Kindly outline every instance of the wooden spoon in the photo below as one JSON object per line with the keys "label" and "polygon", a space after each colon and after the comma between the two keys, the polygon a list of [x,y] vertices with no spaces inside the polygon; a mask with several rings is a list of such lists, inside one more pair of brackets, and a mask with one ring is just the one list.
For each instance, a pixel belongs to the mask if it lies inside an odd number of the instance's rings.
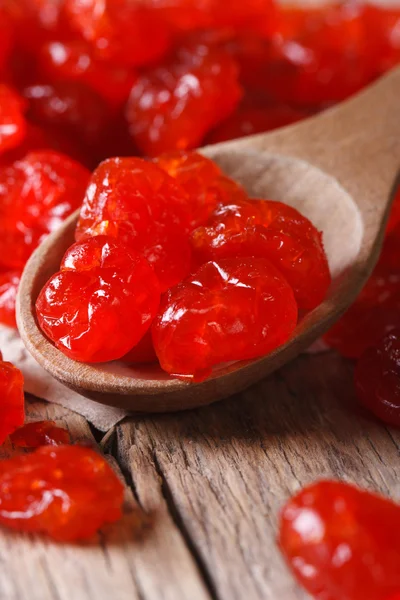
{"label": "wooden spoon", "polygon": [[40,331],[35,318],[34,305],[40,289],[58,268],[65,250],[73,242],[77,213],[73,215],[37,249],[26,266],[20,286],[17,307],[17,317],[20,334],[27,348],[36,360],[59,381],[85,396],[106,404],[138,412],[158,412],[182,410],[208,404],[240,391],[274,371],[296,356],[328,329],[356,297],[376,263],[383,238],[400,160],[400,70],[395,70],[352,99],[316,117],[269,134],[264,134],[204,148],[202,152],[216,161],[228,175],[241,182],[252,196],[280,200],[294,206],[307,216],[323,231],[325,245],[333,277],[333,284],[327,299],[300,322],[292,339],[286,344],[263,358],[217,367],[209,379],[199,384],[192,384],[170,378],[156,366],[130,367],[118,362],[94,365],[81,364],[71,360],[54,347]]}

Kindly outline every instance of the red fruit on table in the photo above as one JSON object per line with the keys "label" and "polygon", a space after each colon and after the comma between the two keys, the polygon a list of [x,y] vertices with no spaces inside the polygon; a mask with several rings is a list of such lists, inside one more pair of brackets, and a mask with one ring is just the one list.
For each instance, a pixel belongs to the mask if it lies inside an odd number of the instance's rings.
{"label": "red fruit on table", "polygon": [[288,564],[299,583],[315,598],[321,600],[388,600],[400,590],[400,506],[385,498],[340,481],[322,481],[306,487],[288,501],[282,512],[280,521],[279,544]]}
{"label": "red fruit on table", "polygon": [[55,540],[67,542],[91,538],[103,525],[117,521],[122,516],[123,486],[104,458],[90,448],[77,445],[62,445],[60,446],[44,446],[29,454],[25,454],[0,462],[0,524],[12,529],[34,533],[45,533]]}

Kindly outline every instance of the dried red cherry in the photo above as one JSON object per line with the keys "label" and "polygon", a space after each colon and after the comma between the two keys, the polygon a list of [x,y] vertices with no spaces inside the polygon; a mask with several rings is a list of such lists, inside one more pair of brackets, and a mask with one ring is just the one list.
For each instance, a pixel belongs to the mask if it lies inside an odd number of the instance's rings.
{"label": "dried red cherry", "polygon": [[328,263],[323,247],[321,234],[310,221],[295,209],[282,203],[264,200],[248,200],[241,203],[233,203],[222,206],[213,213],[208,226],[199,228],[193,232],[191,240],[195,264],[199,264],[211,260],[220,260],[221,258],[254,256],[267,258],[280,269],[293,288],[299,307],[303,309],[312,309],[319,305],[325,297],[331,280]]}
{"label": "dried red cherry", "polygon": [[149,328],[158,308],[160,298],[159,283],[151,267],[143,257],[107,236],[98,236],[73,245],[64,256],[59,272],[52,276],[41,292],[36,302],[36,312],[40,327],[59,349],[72,359],[84,362],[104,362],[120,358],[139,342]]}
{"label": "dried red cherry", "polygon": [[152,265],[159,279],[163,291],[180,281],[188,274],[190,266],[190,248],[188,239],[189,215],[186,193],[172,178],[156,165],[137,158],[113,158],[105,161],[94,171],[86,193],[76,231],[76,240],[82,240],[94,235],[105,234],[116,238],[132,249],[143,254]]}
{"label": "dried red cherry", "polygon": [[100,3],[96,0],[87,0],[83,3],[79,0],[66,0],[66,8],[72,23],[85,39],[92,44],[98,56],[118,63],[136,66],[154,62],[162,57],[170,45],[170,36],[168,27],[155,13],[136,3],[129,0],[105,0]]}
{"label": "dried red cherry", "polygon": [[188,204],[188,209],[190,213],[190,227],[194,228],[206,223],[213,212],[219,204],[246,199],[246,194],[243,188],[237,183],[223,175],[216,163],[196,152],[177,151],[163,154],[153,160],[156,164],[174,178],[187,194]]}
{"label": "dried red cherry", "polygon": [[4,443],[5,440],[14,430],[23,425],[25,416],[24,403],[24,394],[23,390],[24,383],[23,376],[20,370],[10,363],[3,360],[0,352],[0,394],[1,398],[0,413],[0,444]]}
{"label": "dried red cherry", "polygon": [[123,66],[105,63],[96,59],[91,50],[85,42],[75,41],[53,41],[43,46],[41,53],[41,66],[45,75],[53,80],[63,80],[80,81],[90,87],[103,97],[112,107],[119,107],[125,102],[137,76],[134,71]]}
{"label": "dried red cherry", "polygon": [[56,540],[68,542],[92,537],[103,525],[114,522],[122,516],[123,486],[104,458],[90,448],[77,445],[42,446],[30,454],[24,454],[0,462],[0,523],[10,528],[28,532],[45,533]]}
{"label": "dried red cherry", "polygon": [[355,371],[355,381],[357,397],[360,403],[380,419],[390,425],[400,426],[400,329],[389,332],[377,345],[366,350],[358,360]]}
{"label": "dried red cherry", "polygon": [[389,500],[343,482],[321,481],[302,490],[287,503],[282,512],[280,526],[279,543],[287,561],[299,583],[315,598],[329,600],[387,600],[400,589],[400,507]]}
{"label": "dried red cherry", "polygon": [[257,258],[226,259],[207,263],[182,283],[166,293],[162,300],[159,312],[152,327],[154,347],[162,368],[170,374],[198,381],[208,376],[213,366],[226,361],[251,359],[265,354],[287,341],[296,326],[297,318],[297,308],[292,289],[280,273],[268,260]]}
{"label": "dried red cherry", "polygon": [[38,124],[44,127],[56,127],[69,136],[73,132],[85,144],[92,148],[101,141],[108,121],[108,112],[106,102],[93,90],[77,81],[56,81],[45,83],[39,83],[26,87],[23,91],[23,95],[29,102],[28,117]]}
{"label": "dried red cherry", "polygon": [[52,151],[32,152],[9,167],[0,168],[0,220],[2,227],[2,235],[0,239],[0,266],[11,269],[21,269],[32,252],[46,235],[57,228],[67,216],[80,206],[89,176],[87,169],[64,155]]}
{"label": "dried red cherry", "polygon": [[55,421],[38,421],[26,424],[15,431],[10,436],[10,440],[14,446],[24,448],[36,448],[41,446],[50,445],[55,446],[70,443],[70,436],[67,430],[56,425]]}
{"label": "dried red cherry", "polygon": [[241,97],[241,91],[238,81],[238,71],[235,61],[226,53],[220,50],[202,45],[198,46],[179,47],[172,56],[163,63],[147,71],[143,72],[134,85],[128,102],[126,114],[133,139],[141,151],[148,155],[153,156],[172,150],[184,150],[199,146],[206,133],[234,111]]}

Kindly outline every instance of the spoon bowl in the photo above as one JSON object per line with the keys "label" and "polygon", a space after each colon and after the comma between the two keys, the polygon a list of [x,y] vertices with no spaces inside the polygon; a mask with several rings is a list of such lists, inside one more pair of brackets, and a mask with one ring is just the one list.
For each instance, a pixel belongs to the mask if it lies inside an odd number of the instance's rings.
{"label": "spoon bowl", "polygon": [[130,366],[118,361],[105,364],[84,364],[75,362],[56,349],[40,330],[36,321],[34,307],[37,296],[49,277],[57,271],[63,255],[73,240],[78,213],[74,214],[35,251],[27,265],[22,278],[18,297],[17,318],[21,336],[27,348],[38,362],[60,382],[89,398],[134,412],[161,412],[182,410],[205,405],[239,392],[272,372],[296,356],[327,330],[356,297],[376,262],[382,241],[396,175],[400,160],[400,119],[396,119],[400,88],[400,71],[395,71],[361,94],[340,106],[299,124],[271,133],[251,137],[205,148],[202,152],[217,162],[226,174],[243,184],[250,196],[279,200],[297,208],[321,230],[333,279],[332,285],[324,302],[300,321],[291,340],[263,358],[221,365],[215,368],[210,378],[200,383],[188,383],[170,377],[157,366],[143,365]]}

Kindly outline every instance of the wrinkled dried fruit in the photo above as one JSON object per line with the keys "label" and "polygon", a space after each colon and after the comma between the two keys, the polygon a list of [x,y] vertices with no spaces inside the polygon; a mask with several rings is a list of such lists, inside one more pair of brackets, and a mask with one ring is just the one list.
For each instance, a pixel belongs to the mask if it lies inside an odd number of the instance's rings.
{"label": "wrinkled dried fruit", "polygon": [[207,263],[182,283],[166,293],[162,300],[159,312],[152,327],[153,340],[156,353],[163,369],[173,375],[194,380],[202,380],[210,374],[213,366],[222,362],[251,359],[265,354],[288,340],[297,323],[297,308],[292,289],[280,273],[268,260],[257,258],[224,259]]}
{"label": "wrinkled dried fruit", "polygon": [[323,247],[321,234],[310,221],[295,209],[282,203],[264,200],[248,200],[241,203],[233,203],[222,206],[214,212],[207,227],[201,227],[193,232],[191,240],[195,265],[212,260],[219,260],[223,258],[256,256],[269,259],[283,274],[293,288],[300,309],[312,309],[319,305],[324,299],[331,281],[328,263]]}
{"label": "wrinkled dried fruit", "polygon": [[57,540],[67,542],[90,538],[105,524],[114,522],[122,516],[123,486],[104,458],[90,448],[75,445],[43,446],[32,453],[18,456],[0,462],[0,523],[10,528],[29,532],[44,533]]}
{"label": "wrinkled dried fruit", "polygon": [[59,349],[72,359],[84,362],[104,362],[120,358],[139,342],[149,328],[158,308],[160,298],[159,283],[151,267],[143,257],[108,236],[98,236],[72,245],[64,256],[59,272],[52,276],[41,292],[36,303],[36,312],[40,327]]}
{"label": "wrinkled dried fruit", "polygon": [[121,106],[126,100],[137,76],[133,71],[125,67],[107,64],[96,59],[88,45],[80,41],[53,41],[42,47],[41,65],[45,75],[53,80],[63,80],[80,81],[90,87],[103,97],[112,107]]}
{"label": "wrinkled dried fruit", "polygon": [[105,0],[100,3],[96,0],[85,0],[84,4],[81,0],[66,0],[66,9],[73,24],[83,37],[92,44],[98,56],[118,63],[138,66],[153,62],[162,57],[168,49],[170,42],[169,30],[164,22],[153,12],[129,0]]}
{"label": "wrinkled dried fruit", "polygon": [[48,445],[56,446],[70,443],[69,431],[56,425],[55,421],[38,421],[36,422],[29,423],[14,431],[10,436],[10,440],[14,446],[25,448],[35,448]]}
{"label": "wrinkled dried fruit", "polygon": [[315,598],[322,600],[387,600],[400,589],[400,507],[389,500],[342,482],[322,481],[302,490],[287,503],[282,512],[280,525],[279,544],[289,565],[300,584]]}
{"label": "wrinkled dried fruit", "polygon": [[105,161],[95,170],[90,181],[83,203],[76,231],[76,240],[82,240],[94,235],[106,235],[117,238],[128,247],[144,255],[154,268],[161,285],[161,289],[165,290],[179,282],[188,274],[190,266],[190,247],[188,239],[189,215],[186,193],[172,178],[156,165],[137,158],[113,158]]}
{"label": "wrinkled dried fruit", "polygon": [[40,83],[26,87],[23,91],[23,95],[29,102],[28,117],[41,126],[57,128],[65,134],[78,136],[82,143],[92,147],[101,141],[108,119],[107,106],[101,97],[93,90],[79,82],[71,81],[55,81],[51,83]]}
{"label": "wrinkled dried fruit", "polygon": [[174,178],[187,194],[188,208],[190,215],[190,224],[192,228],[205,224],[218,205],[230,201],[246,199],[246,194],[243,188],[237,183],[223,175],[216,163],[196,152],[177,151],[160,155],[154,160],[156,164]]}
{"label": "wrinkled dried fruit", "polygon": [[357,397],[360,403],[380,419],[388,424],[400,427],[400,329],[389,332],[377,345],[366,350],[359,359],[355,371],[355,381]]}
{"label": "wrinkled dried fruit", "polygon": [[238,70],[235,61],[226,53],[217,49],[204,46],[179,47],[173,56],[164,63],[142,73],[133,87],[128,103],[126,113],[132,137],[141,151],[150,156],[154,156],[167,151],[189,149],[200,145],[205,134],[233,112],[241,98],[241,89],[238,83]]}
{"label": "wrinkled dried fruit", "polygon": [[14,430],[23,425],[25,416],[24,405],[24,395],[23,388],[24,384],[22,372],[10,363],[3,360],[0,352],[0,444],[3,444],[5,440]]}
{"label": "wrinkled dried fruit", "polygon": [[64,155],[51,151],[41,151],[31,153],[8,167],[0,168],[0,219],[2,230],[0,241],[0,266],[10,269],[21,269],[33,251],[46,235],[57,228],[67,216],[80,206],[89,176],[87,169]]}

